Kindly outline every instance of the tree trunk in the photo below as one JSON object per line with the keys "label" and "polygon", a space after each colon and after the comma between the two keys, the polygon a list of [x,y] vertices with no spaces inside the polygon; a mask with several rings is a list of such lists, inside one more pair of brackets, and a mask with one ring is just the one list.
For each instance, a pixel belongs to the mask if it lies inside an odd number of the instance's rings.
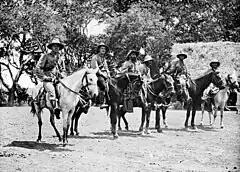
{"label": "tree trunk", "polygon": [[10,90],[9,89],[8,98],[8,106],[14,106],[15,95],[16,87],[16,83],[13,83],[13,84]]}

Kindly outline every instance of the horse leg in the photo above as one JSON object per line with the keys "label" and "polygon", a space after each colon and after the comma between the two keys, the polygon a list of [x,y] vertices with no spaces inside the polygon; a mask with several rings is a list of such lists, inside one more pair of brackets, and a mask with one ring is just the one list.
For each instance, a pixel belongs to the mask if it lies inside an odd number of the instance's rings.
{"label": "horse leg", "polygon": [[118,130],[122,130],[121,125],[121,118],[123,118],[122,114],[123,116],[122,110],[123,109],[119,110],[118,111]]}
{"label": "horse leg", "polygon": [[50,110],[50,122],[56,134],[59,139],[60,142],[61,140],[61,136],[55,125],[54,114],[52,110]]}
{"label": "horse leg", "polygon": [[212,127],[216,126],[215,125],[215,121],[217,116],[217,109],[218,108],[214,107],[214,113],[213,117],[215,118],[213,118]]}
{"label": "horse leg", "polygon": [[188,129],[188,121],[189,119],[192,106],[192,103],[189,103],[187,106],[187,110],[185,124],[185,128]]}
{"label": "horse leg", "polygon": [[122,118],[125,124],[125,129],[128,130],[129,130],[128,122],[127,121],[125,117],[125,113],[126,115],[125,111],[122,116]]}
{"label": "horse leg", "polygon": [[82,113],[81,111],[78,111],[78,114],[76,114],[75,119],[74,132],[75,130],[76,135],[79,135],[78,126],[78,121]]}
{"label": "horse leg", "polygon": [[[75,114],[72,116],[72,119],[71,119],[70,135],[74,135],[74,132],[73,132],[73,125],[74,125]],[[75,113],[75,112],[74,112]]]}
{"label": "horse leg", "polygon": [[62,110],[63,124],[63,146],[67,146],[66,145],[68,142],[67,136],[69,127],[70,127],[70,121],[72,117],[73,113],[72,111],[69,111],[65,109]]}
{"label": "horse leg", "polygon": [[220,117],[220,128],[224,129],[222,128],[224,128],[223,120],[223,116],[224,106],[222,109],[221,107],[220,114],[221,112]]}
{"label": "horse leg", "polygon": [[205,106],[205,101],[202,101],[201,106],[201,119],[200,124],[202,127],[203,124],[203,120],[204,112],[205,108],[204,110]]}
{"label": "horse leg", "polygon": [[110,116],[111,127],[111,131],[113,135],[114,138],[118,138],[118,135],[116,127],[117,121],[117,104],[113,104],[115,105],[111,105]]}
{"label": "horse leg", "polygon": [[192,108],[192,115],[191,122],[191,126],[193,130],[197,130],[197,127],[195,125],[195,118],[197,106],[196,108],[197,105],[196,102],[194,102]]}
{"label": "horse leg", "polygon": [[166,129],[167,127],[168,129],[168,126],[166,118],[166,113],[167,107],[162,107],[162,113],[163,119],[163,123]]}
{"label": "horse leg", "polygon": [[146,134],[150,134],[151,133],[149,129],[150,116],[151,114],[151,109],[149,108],[146,112],[145,110],[146,116],[146,123],[145,132]]}
{"label": "horse leg", "polygon": [[39,109],[37,109],[36,114],[38,118],[38,123],[39,131],[38,135],[37,142],[40,142],[42,138],[41,130],[42,128],[42,122],[41,113]]}
{"label": "horse leg", "polygon": [[143,131],[143,127],[145,122],[145,112],[146,114],[145,110],[146,112],[145,108],[142,108],[142,113],[141,124],[139,128],[139,131]]}
{"label": "horse leg", "polygon": [[155,129],[158,129],[160,126],[160,109],[159,106],[156,110],[155,117]]}

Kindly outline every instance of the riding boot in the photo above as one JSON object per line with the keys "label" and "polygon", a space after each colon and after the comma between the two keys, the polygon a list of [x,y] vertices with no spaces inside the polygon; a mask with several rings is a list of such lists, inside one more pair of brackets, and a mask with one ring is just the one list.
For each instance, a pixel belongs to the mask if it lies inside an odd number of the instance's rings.
{"label": "riding boot", "polygon": [[53,107],[53,112],[58,120],[59,118],[60,120],[60,113],[61,109],[59,107],[57,102],[55,101],[57,100],[50,100],[51,103]]}

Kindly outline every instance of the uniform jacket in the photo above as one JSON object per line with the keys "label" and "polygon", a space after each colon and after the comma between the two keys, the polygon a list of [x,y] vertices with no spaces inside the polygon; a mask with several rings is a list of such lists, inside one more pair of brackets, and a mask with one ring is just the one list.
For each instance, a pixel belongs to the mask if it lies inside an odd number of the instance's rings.
{"label": "uniform jacket", "polygon": [[39,61],[37,62],[36,69],[36,74],[40,80],[41,79],[42,79],[51,77],[56,76],[60,74],[60,67],[58,63],[59,58],[57,57],[59,56],[55,55],[51,52],[51,53],[46,54],[40,57]]}
{"label": "uniform jacket", "polygon": [[183,74],[187,75],[185,74],[187,74],[187,69],[185,63],[178,59],[176,59],[172,61],[170,67],[167,71],[168,74],[176,76]]}

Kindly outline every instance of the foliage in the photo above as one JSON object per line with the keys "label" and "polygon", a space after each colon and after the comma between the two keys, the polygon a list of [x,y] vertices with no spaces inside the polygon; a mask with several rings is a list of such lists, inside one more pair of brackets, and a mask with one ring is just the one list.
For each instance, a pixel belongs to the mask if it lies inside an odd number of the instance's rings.
{"label": "foliage", "polygon": [[171,43],[171,36],[169,30],[165,30],[165,24],[160,13],[158,9],[158,5],[153,3],[145,2],[136,4],[132,5],[130,9],[125,13],[117,17],[109,19],[108,21],[110,24],[106,31],[108,37],[107,41],[111,49],[115,53],[119,60],[123,60],[129,50],[134,49],[138,50],[142,47],[145,48],[147,54],[149,54],[156,58],[161,57],[166,50],[170,49]]}

